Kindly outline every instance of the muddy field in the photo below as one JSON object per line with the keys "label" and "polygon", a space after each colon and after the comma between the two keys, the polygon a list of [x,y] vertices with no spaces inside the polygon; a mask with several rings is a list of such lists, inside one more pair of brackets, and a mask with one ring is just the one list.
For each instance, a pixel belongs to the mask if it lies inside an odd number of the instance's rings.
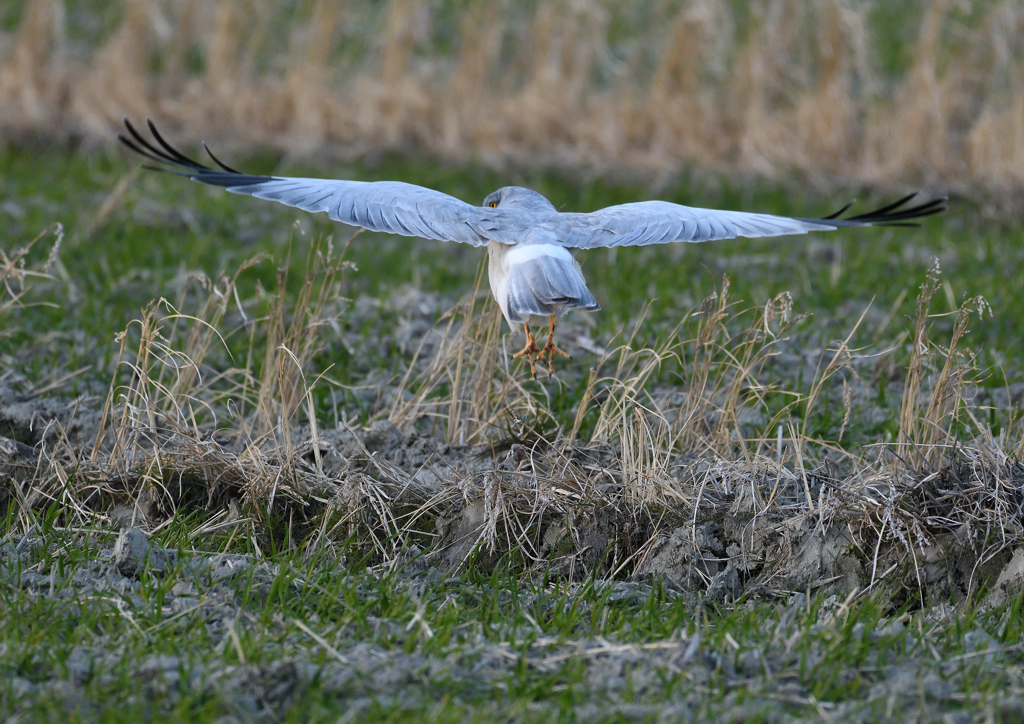
{"label": "muddy field", "polygon": [[[557,430],[550,438],[514,414],[506,434],[477,444],[453,443],[408,424],[404,431],[383,416],[362,428],[341,420],[336,428],[298,425],[285,432],[288,450],[272,439],[252,441],[223,428],[199,437],[181,429],[150,427],[123,457],[86,461],[97,439],[115,438],[99,449],[117,448],[123,429],[106,430],[101,400],[22,396],[5,386],[0,389],[0,424],[4,433],[0,472],[9,480],[6,503],[37,509],[58,497],[56,470],[72,461],[84,488],[73,503],[84,520],[102,521],[111,531],[127,527],[159,528],[188,510],[212,516],[203,528],[223,529],[243,523],[275,527],[288,517],[287,546],[327,543],[341,531],[378,565],[415,557],[421,566],[455,577],[474,567],[512,565],[528,573],[580,582],[596,576],[632,581],[657,581],[689,599],[729,604],[746,599],[784,600],[799,591],[851,600],[873,593],[890,600],[914,596],[923,607],[948,605],[982,596],[982,606],[999,605],[1024,585],[1024,568],[1009,546],[978,541],[978,527],[1003,525],[1002,536],[1020,535],[1016,513],[1024,502],[1024,464],[990,449],[953,445],[932,469],[920,450],[922,471],[909,467],[893,453],[853,461],[823,457],[811,467],[788,468],[798,454],[790,438],[750,461],[673,452],[653,446],[630,451],[621,441],[582,443]],[[357,389],[373,406],[395,409],[400,386],[380,384]],[[851,408],[870,393],[844,380],[841,386]],[[891,529],[888,536],[873,530],[878,519]],[[240,511],[255,508],[251,520],[243,521]],[[683,390],[661,391],[662,396],[681,395]],[[592,397],[614,400],[612,391]]]}
{"label": "muddy field", "polygon": [[[1024,228],[1019,221],[1024,15],[1012,2],[603,2],[246,2],[31,0],[0,5],[0,679],[2,721],[801,721],[1024,722]],[[511,354],[523,344],[491,301],[479,249],[369,233],[141,168],[113,138],[123,113],[152,118],[185,152],[203,155],[202,137],[230,164],[255,174],[408,181],[475,203],[508,183],[533,188],[570,213],[648,199],[819,219],[857,198],[854,214],[923,188],[920,200],[949,195],[949,211],[914,228],[858,229],[802,237],[592,250],[578,256],[602,312],[566,316],[556,340],[573,357],[535,375]]]}
{"label": "muddy field", "polygon": [[[28,536],[2,550],[8,585],[18,586],[34,611],[48,607],[52,626],[62,630],[76,614],[73,602],[102,609],[107,617],[125,619],[152,640],[166,633],[203,641],[203,649],[141,654],[134,645],[124,649],[113,636],[72,644],[54,676],[17,676],[6,681],[5,705],[15,710],[63,711],[84,719],[117,719],[105,695],[129,684],[132,692],[118,696],[119,704],[148,717],[202,710],[204,702],[216,702],[220,721],[277,721],[341,710],[351,720],[382,713],[392,720],[427,712],[479,718],[497,715],[546,720],[568,716],[581,721],[656,719],[787,720],[794,716],[872,722],[881,714],[928,718],[945,711],[948,721],[971,721],[972,715],[951,713],[985,700],[971,685],[983,669],[1001,693],[982,710],[1005,722],[1024,715],[1018,646],[1007,647],[980,627],[962,631],[963,654],[941,658],[931,640],[954,616],[949,606],[935,606],[922,617],[850,617],[851,598],[789,596],[772,608],[739,606],[734,617],[769,613],[724,636],[700,623],[703,606],[692,594],[656,584],[592,579],[585,585],[497,588],[448,575],[418,556],[400,566],[354,574],[342,567],[308,576],[296,571],[283,579],[283,566],[244,555],[182,553],[153,546],[139,529],[126,528],[112,547],[82,541],[73,575],[33,571],[46,542]],[[382,595],[408,599],[417,609],[411,620],[371,614],[328,635],[321,616],[267,618],[259,613],[275,595],[304,597],[327,578],[333,599],[357,601],[373,609]],[[665,636],[617,637],[547,634],[539,622],[555,619],[569,609],[582,625],[590,617],[629,614],[628,621],[642,626],[646,613],[694,620]],[[854,701],[818,701],[806,682],[808,669],[829,661],[826,645],[857,649],[856,664],[835,673],[841,685],[868,681]],[[423,611],[447,606],[515,610],[519,616],[467,621],[449,631]],[[158,612],[154,610],[153,587],[163,591]],[[558,694],[576,688],[586,696]],[[509,708],[505,701],[531,698]],[[539,692],[523,698],[532,684]]]}
{"label": "muddy field", "polygon": [[[3,159],[5,238],[0,246],[0,499],[4,504],[0,707],[13,720],[78,719],[294,720],[383,717],[387,720],[689,720],[1015,720],[1021,713],[1024,480],[1019,327],[1021,234],[963,201],[924,228],[822,238],[590,254],[583,265],[605,311],[565,318],[557,339],[574,357],[534,376],[509,354],[519,346],[481,285],[479,258],[465,251],[349,231],[150,175],[124,185],[124,159],[7,151]],[[830,202],[778,189],[681,180],[658,191],[609,178],[587,183],[539,172],[524,180],[571,209],[652,196],[802,214]],[[494,183],[491,172],[391,159],[338,175],[436,180],[454,193]]]}

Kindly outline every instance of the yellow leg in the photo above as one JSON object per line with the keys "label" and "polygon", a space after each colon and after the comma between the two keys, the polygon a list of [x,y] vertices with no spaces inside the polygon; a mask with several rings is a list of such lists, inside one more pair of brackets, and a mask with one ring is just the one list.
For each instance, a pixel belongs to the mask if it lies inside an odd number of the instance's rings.
{"label": "yellow leg", "polygon": [[531,332],[528,324],[524,324],[526,336],[526,342],[524,348],[513,355],[513,359],[517,359],[525,356],[530,365],[532,375],[536,376],[535,363],[540,354],[540,351],[536,344],[536,340]]}
{"label": "yellow leg", "polygon": [[548,358],[549,375],[553,375],[555,354],[558,354],[568,359],[572,359],[569,354],[557,347],[554,341],[555,328],[556,324],[555,322],[556,318],[553,314],[550,318],[549,334],[545,347],[540,351],[538,356],[542,359],[546,354]]}

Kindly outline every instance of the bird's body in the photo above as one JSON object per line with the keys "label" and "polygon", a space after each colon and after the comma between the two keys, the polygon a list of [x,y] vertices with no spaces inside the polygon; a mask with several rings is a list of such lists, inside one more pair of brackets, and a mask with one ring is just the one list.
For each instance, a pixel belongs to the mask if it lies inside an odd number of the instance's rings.
{"label": "bird's body", "polygon": [[[210,154],[220,169],[205,167],[171,147],[149,123],[157,148],[124,120],[131,137],[118,136],[131,149],[189,179],[224,187],[230,192],[276,201],[311,212],[326,212],[331,219],[375,231],[486,246],[489,258],[488,277],[493,295],[511,329],[523,323],[528,343],[517,356],[525,356],[533,370],[535,359],[547,356],[551,371],[555,354],[565,354],[553,344],[555,320],[571,309],[596,310],[600,307],[587,286],[574,253],[580,249],[679,242],[695,242],[742,237],[766,237],[876,225],[907,225],[907,221],[946,210],[944,197],[914,206],[906,206],[914,194],[873,212],[839,220],[849,205],[827,218],[809,219],[689,207],[662,201],[647,201],[610,207],[590,213],[561,213],[542,194],[520,187],[508,186],[491,193],[479,208],[432,189],[394,181],[370,182],[247,175],[230,168]],[[548,344],[538,350],[528,325],[549,323]]]}
{"label": "bird's body", "polygon": [[489,195],[481,208],[498,210],[521,217],[514,225],[517,231],[510,244],[491,239],[488,243],[488,277],[492,294],[510,327],[514,329],[517,324],[540,324],[561,316],[571,308],[595,310],[600,308],[586,285],[581,268],[569,248],[559,242],[558,228],[560,215],[550,201],[535,191],[518,187],[505,187]]}
{"label": "bird's body", "polygon": [[600,308],[586,284],[579,264],[567,248],[549,242],[526,241],[515,245],[492,242],[488,243],[488,278],[492,294],[510,327],[514,328],[518,324],[548,323],[550,316],[561,317],[571,309],[596,310]]}

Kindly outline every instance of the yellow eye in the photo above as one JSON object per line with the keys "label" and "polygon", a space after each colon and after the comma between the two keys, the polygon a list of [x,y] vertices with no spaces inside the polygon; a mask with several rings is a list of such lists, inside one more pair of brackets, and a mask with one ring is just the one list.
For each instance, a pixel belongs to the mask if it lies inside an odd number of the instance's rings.
{"label": "yellow eye", "polygon": [[489,205],[490,208],[495,208],[497,207],[497,203],[495,202],[490,202]]}

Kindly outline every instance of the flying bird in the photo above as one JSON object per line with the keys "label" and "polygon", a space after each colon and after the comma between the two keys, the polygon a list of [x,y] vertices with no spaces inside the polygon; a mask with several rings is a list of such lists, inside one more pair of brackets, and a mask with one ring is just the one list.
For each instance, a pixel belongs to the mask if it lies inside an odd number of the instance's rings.
{"label": "flying bird", "polygon": [[[216,168],[203,165],[173,148],[147,118],[152,140],[148,140],[125,118],[128,135],[118,134],[119,141],[159,166],[153,167],[237,193],[278,202],[310,212],[326,212],[332,220],[374,231],[487,247],[489,287],[511,329],[523,324],[527,343],[513,358],[526,358],[534,375],[536,361],[547,359],[549,374],[553,374],[555,355],[570,357],[554,343],[556,320],[571,309],[594,310],[601,308],[585,282],[575,251],[595,248],[779,236],[867,226],[917,226],[911,221],[947,210],[945,196],[910,206],[916,192],[868,213],[840,219],[853,203],[822,219],[785,217],[764,214],[690,207],[656,200],[616,205],[589,213],[561,213],[539,192],[517,186],[502,187],[485,198],[482,206],[473,206],[442,192],[398,181],[368,182],[244,174],[224,164],[203,144]],[[530,324],[549,326],[546,344],[539,348]]]}

